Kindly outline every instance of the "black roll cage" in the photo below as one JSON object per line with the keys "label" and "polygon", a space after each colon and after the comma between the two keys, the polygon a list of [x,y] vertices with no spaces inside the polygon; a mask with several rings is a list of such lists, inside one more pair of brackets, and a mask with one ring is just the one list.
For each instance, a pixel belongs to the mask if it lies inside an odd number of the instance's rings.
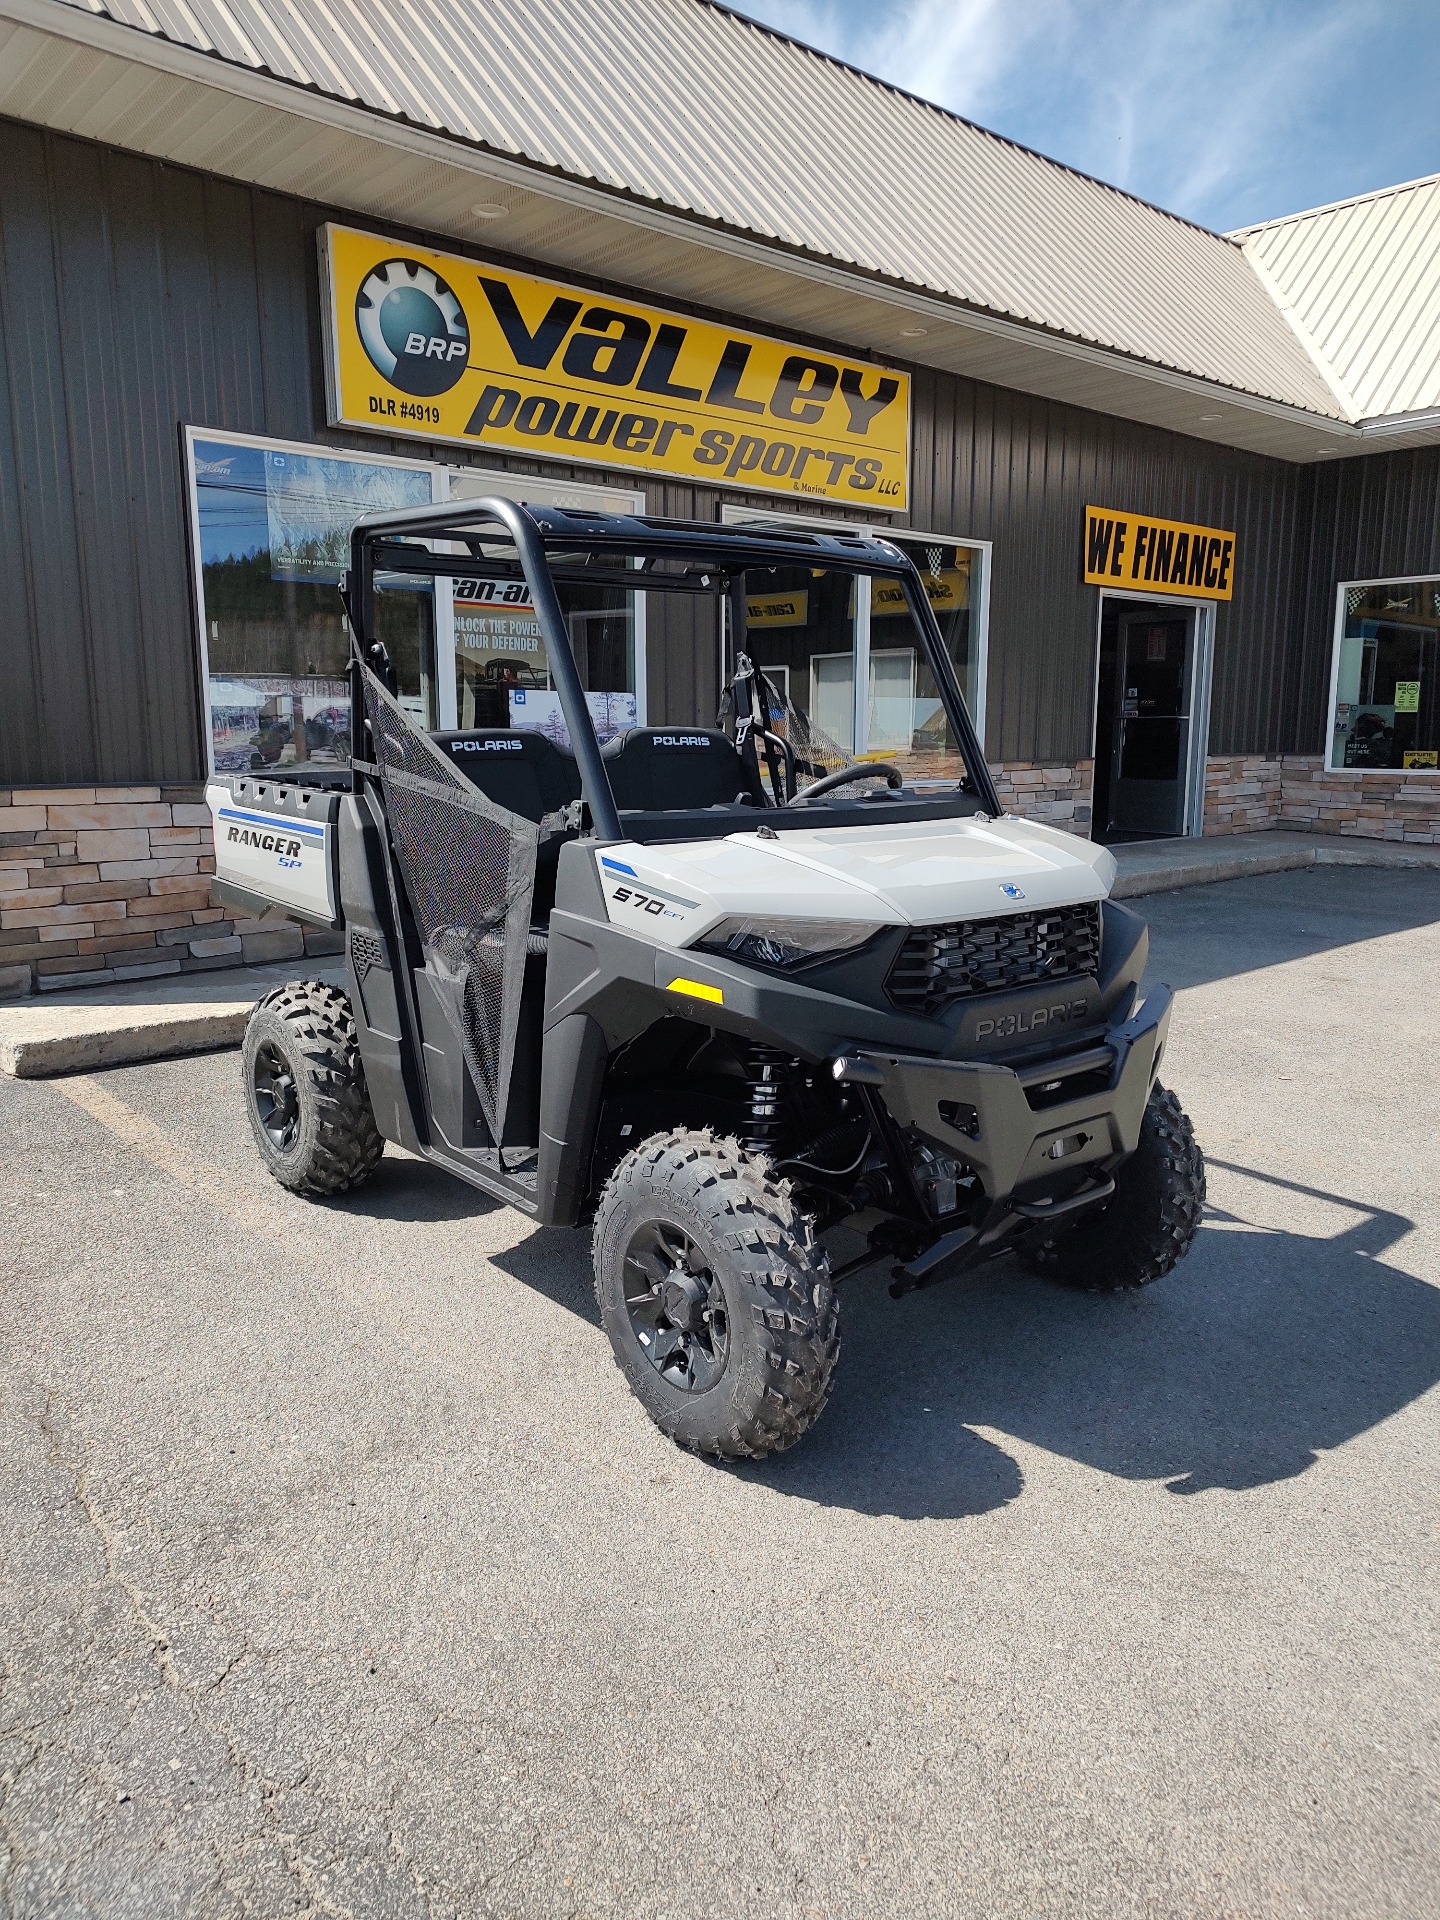
{"label": "black roll cage", "polygon": [[[868,533],[676,520],[527,505],[501,496],[365,515],[352,528],[350,569],[340,585],[353,639],[351,686],[352,730],[365,714],[360,666],[375,639],[376,576],[387,573],[431,579],[456,577],[465,559],[494,579],[524,580],[531,596],[595,833],[602,842],[625,838],[581,684],[556,588],[560,583],[724,597],[755,567],[802,566],[899,579],[975,793],[985,811],[998,818],[1002,808],[934,613],[913,560],[900,547]],[[437,553],[426,541],[461,546],[465,553]],[[357,792],[366,769],[356,765],[353,776]],[[497,537],[515,553],[492,552]],[[617,556],[633,556],[639,565],[616,564]]]}

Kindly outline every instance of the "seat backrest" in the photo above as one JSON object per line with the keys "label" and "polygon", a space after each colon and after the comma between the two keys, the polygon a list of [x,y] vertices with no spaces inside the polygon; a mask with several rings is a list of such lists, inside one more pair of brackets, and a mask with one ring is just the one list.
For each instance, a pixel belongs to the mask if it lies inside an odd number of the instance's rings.
{"label": "seat backrest", "polygon": [[699,809],[734,803],[741,794],[759,799],[742,758],[729,738],[717,729],[678,727],[630,728],[605,744],[602,753],[618,810],[669,811]]}
{"label": "seat backrest", "polygon": [[498,806],[537,823],[580,797],[580,779],[574,756],[544,735],[531,729],[489,729],[433,732],[430,737],[476,787]]}

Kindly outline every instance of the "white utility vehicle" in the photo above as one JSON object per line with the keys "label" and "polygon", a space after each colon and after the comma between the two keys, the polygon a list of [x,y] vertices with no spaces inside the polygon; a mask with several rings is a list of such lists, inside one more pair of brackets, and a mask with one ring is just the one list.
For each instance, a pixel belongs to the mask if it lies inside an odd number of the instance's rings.
{"label": "white utility vehicle", "polygon": [[[869,535],[666,521],[537,508],[498,498],[367,517],[356,525],[344,595],[351,631],[352,765],[320,774],[285,768],[212,782],[218,886],[231,902],[345,932],[347,988],[297,981],[260,1002],[244,1038],[244,1085],[258,1147],[275,1178],[299,1192],[334,1195],[369,1177],[388,1139],[553,1227],[592,1221],[596,1288],[604,1326],[628,1382],[663,1431],[698,1452],[735,1460],[785,1450],[826,1404],[839,1348],[836,1283],[883,1259],[898,1296],[1009,1251],[1068,1286],[1132,1288],[1162,1277],[1188,1249],[1199,1222],[1205,1170],[1187,1118],[1157,1080],[1172,1000],[1163,986],[1138,1003],[1148,939],[1143,921],[1109,899],[1113,856],[1076,836],[1003,814],[921,575],[899,547]],[[502,665],[490,726],[429,734],[401,704],[375,619],[385,582],[454,577],[464,568],[522,591],[543,645],[543,664]],[[774,580],[806,583],[784,605],[852,607],[859,583],[880,582],[910,616],[905,718],[888,759],[854,756],[818,728],[781,666],[759,664]],[[597,728],[596,657],[572,608],[641,593],[696,621],[694,595],[721,601],[729,648],[721,726]],[[862,1251],[834,1269],[821,1237],[844,1224]]]}

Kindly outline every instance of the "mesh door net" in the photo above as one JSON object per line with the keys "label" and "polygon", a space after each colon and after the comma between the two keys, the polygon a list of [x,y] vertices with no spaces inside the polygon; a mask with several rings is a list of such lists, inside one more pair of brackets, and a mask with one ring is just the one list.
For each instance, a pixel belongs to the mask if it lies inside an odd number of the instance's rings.
{"label": "mesh door net", "polygon": [[365,675],[366,698],[392,839],[425,952],[425,966],[472,1077],[487,1126],[498,1148],[502,1139],[519,1015],[535,876],[539,826],[496,805],[461,775],[367,669]]}

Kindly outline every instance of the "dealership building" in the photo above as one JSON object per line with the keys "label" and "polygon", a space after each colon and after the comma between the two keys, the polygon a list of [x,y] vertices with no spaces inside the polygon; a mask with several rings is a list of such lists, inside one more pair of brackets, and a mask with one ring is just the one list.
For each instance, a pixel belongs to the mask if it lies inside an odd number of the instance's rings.
{"label": "dealership building", "polygon": [[[351,522],[367,509],[502,493],[544,503],[718,520],[781,516],[882,530],[916,559],[1008,806],[1105,840],[1273,829],[1440,841],[1440,176],[1219,236],[1008,142],[706,0],[0,0],[0,528],[7,587],[0,657],[0,993],[292,957],[305,935],[212,905],[203,785],[208,771],[345,763],[350,739],[338,581]],[[854,754],[910,743],[916,670],[884,581],[828,597],[799,579],[755,583],[747,612],[790,696]],[[404,700],[432,728],[514,724],[516,694],[545,708],[529,604],[505,583],[460,579],[389,593],[384,618]],[[726,673],[726,635],[706,611],[648,618],[613,589],[567,612],[599,724],[713,723]]]}

